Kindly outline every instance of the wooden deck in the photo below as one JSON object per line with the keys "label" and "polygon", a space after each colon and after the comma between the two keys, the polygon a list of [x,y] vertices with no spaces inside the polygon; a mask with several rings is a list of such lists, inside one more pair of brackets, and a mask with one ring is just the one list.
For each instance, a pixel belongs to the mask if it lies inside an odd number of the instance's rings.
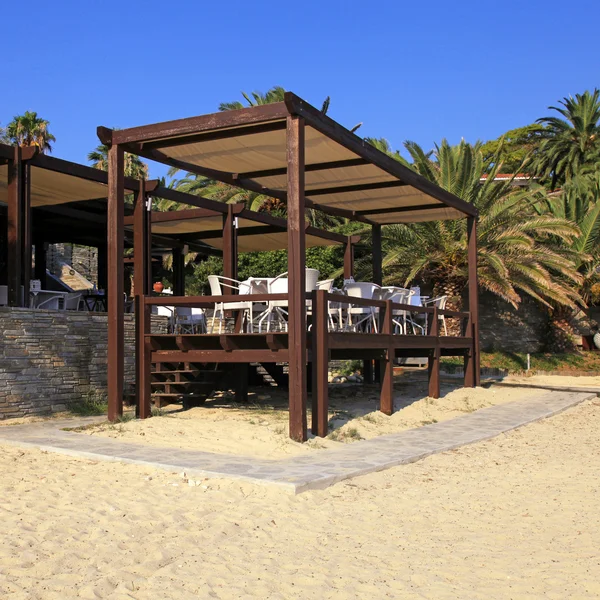
{"label": "wooden deck", "polygon": [[[316,291],[306,295],[307,307],[304,359],[299,361],[304,374],[310,373],[312,406],[312,433],[324,437],[328,431],[328,368],[330,360],[358,359],[364,361],[366,368],[375,370],[381,385],[380,398],[380,410],[387,414],[393,413],[393,367],[396,359],[402,357],[428,357],[429,370],[429,395],[440,397],[440,356],[463,356],[465,364],[465,386],[478,385],[477,373],[473,358],[476,352],[472,321],[470,312],[443,311],[433,308],[410,306],[381,300],[361,299],[331,294],[325,291]],[[248,374],[247,365],[254,364],[288,363],[291,367],[297,355],[290,346],[292,337],[288,332],[264,333],[240,333],[240,320],[236,318],[237,332],[198,334],[153,334],[142,323],[140,345],[144,348],[142,364],[150,375],[150,364],[208,364],[237,365],[232,382],[240,399],[247,396]],[[329,331],[328,302],[356,306],[368,306],[377,310],[378,332]],[[215,302],[239,302],[240,296],[227,296],[156,298],[145,297],[143,301],[146,318],[140,321],[148,322],[150,306],[160,304],[213,307]],[[402,311],[428,317],[428,327],[424,335],[399,333],[395,320]],[[459,322],[460,336],[440,336],[439,316],[452,318]],[[139,414],[149,414],[150,388],[146,384],[140,398]],[[257,302],[287,299],[285,294],[245,297]],[[303,394],[304,411],[308,395]]]}

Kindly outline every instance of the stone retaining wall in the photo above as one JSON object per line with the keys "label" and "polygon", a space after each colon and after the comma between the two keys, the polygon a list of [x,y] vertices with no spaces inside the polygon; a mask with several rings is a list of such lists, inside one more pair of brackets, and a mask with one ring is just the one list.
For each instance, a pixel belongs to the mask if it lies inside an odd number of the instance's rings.
{"label": "stone retaining wall", "polygon": [[[89,392],[105,393],[107,384],[107,315],[102,313],[73,312],[0,307],[0,419],[48,413],[64,410],[69,403],[79,400]],[[134,382],[134,328],[133,315],[127,314],[125,318],[125,379],[126,385]],[[166,317],[153,317],[153,331],[166,333]]]}

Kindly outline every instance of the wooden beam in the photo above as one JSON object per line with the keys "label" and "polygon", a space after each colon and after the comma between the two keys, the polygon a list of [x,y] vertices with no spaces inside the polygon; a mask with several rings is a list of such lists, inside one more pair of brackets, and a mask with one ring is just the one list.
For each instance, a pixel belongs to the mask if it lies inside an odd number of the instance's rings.
{"label": "wooden beam", "polygon": [[[29,164],[33,166],[87,180],[96,182],[108,185],[108,173],[103,170],[43,154],[38,153],[29,160]],[[124,177],[124,188],[135,192],[139,191],[139,181],[133,178]],[[152,191],[158,184],[158,180],[145,181],[145,190]]]}
{"label": "wooden beam", "polygon": [[361,222],[371,225],[375,223],[363,215],[358,214],[356,211],[341,208],[318,204],[307,198],[305,198],[305,206],[308,208],[319,211],[332,216],[337,216],[350,219],[351,220]]}
{"label": "wooden beam", "polygon": [[108,150],[108,205],[107,209],[108,219],[107,235],[108,261],[108,288],[107,292],[108,308],[108,364],[107,368],[108,382],[108,421],[115,421],[122,415],[123,409],[124,347],[124,302],[123,287],[124,267],[122,258],[124,249],[123,227],[124,211],[124,152],[122,146],[114,145]]}
{"label": "wooden beam", "polygon": [[190,205],[196,207],[210,210],[220,214],[225,214],[228,210],[226,204],[198,196],[178,191],[173,189],[160,186],[153,192],[153,196],[173,201],[182,204]]}
{"label": "wooden beam", "polygon": [[311,341],[312,347],[312,410],[311,429],[314,436],[326,437],[328,433],[328,369],[329,359],[328,336],[328,309],[327,292],[323,290],[314,290],[312,302],[313,310],[313,325]]}
{"label": "wooden beam", "polygon": [[113,130],[103,127],[97,129],[98,137],[103,143],[124,144],[135,142],[147,142],[162,139],[195,134],[211,130],[245,126],[268,121],[285,119],[288,115],[288,111],[284,102],[270,104],[237,110],[221,112],[205,115],[119,130]]}
{"label": "wooden beam", "polygon": [[306,363],[306,348],[305,255],[305,213],[304,190],[305,134],[304,119],[290,116],[287,120],[287,131],[286,144],[288,172],[287,181],[288,213],[288,296],[289,398],[289,422],[290,438],[303,443],[307,438],[306,402],[307,398]]}
{"label": "wooden beam", "polygon": [[285,130],[286,122],[284,119],[279,121],[275,121],[238,127],[227,129],[221,129],[179,137],[172,139],[165,139],[143,143],[144,149],[165,149],[199,143],[218,140],[227,139],[235,137],[265,133]]}
{"label": "wooden beam", "polygon": [[[168,234],[173,236],[174,239],[185,240],[202,240],[219,239],[223,237],[223,229],[218,230],[200,231],[191,233],[179,234]],[[237,236],[262,235],[272,233],[276,233],[285,232],[285,230],[278,226],[266,225],[265,226],[255,227],[243,227],[237,229]]]}
{"label": "wooden beam", "polygon": [[473,205],[462,200],[431,182],[393,158],[382,152],[365,140],[360,138],[313,107],[291,92],[286,92],[284,100],[290,113],[304,118],[310,126],[354,153],[408,184],[451,207],[456,209],[468,216],[477,216],[477,210]]}
{"label": "wooden beam", "polygon": [[[192,219],[196,219],[208,217],[220,216],[222,212],[211,209],[203,208],[196,208],[194,209],[183,210],[165,211],[166,212],[156,211],[152,211],[152,223],[160,223]],[[125,226],[132,226],[134,223],[134,215],[124,217],[124,222]],[[156,193],[154,196],[159,197]]]}
{"label": "wooden beam", "polygon": [[21,147],[12,147],[12,158],[8,161],[7,174],[7,244],[8,306],[22,306],[24,299],[21,286],[22,285],[23,249],[22,241],[23,221],[22,186],[23,182],[22,171]]}
{"label": "wooden beam", "polygon": [[438,203],[434,204],[428,204],[409,206],[392,207],[376,209],[370,209],[357,211],[358,214],[370,216],[379,215],[401,213],[426,211],[436,209],[444,209],[448,207],[443,204]]}
{"label": "wooden beam", "polygon": [[[350,159],[335,161],[316,163],[305,166],[305,172],[311,172],[357,166],[369,164],[365,159],[359,158],[354,159]],[[256,171],[246,172],[238,174],[238,177],[245,179],[254,179],[266,177],[279,176],[287,174],[287,168],[285,167]]]}
{"label": "wooden beam", "polygon": [[306,190],[306,195],[309,197],[348,193],[360,191],[364,191],[402,187],[408,185],[402,181],[394,180],[392,181],[388,181],[342,186],[331,187]]}
{"label": "wooden beam", "polygon": [[347,241],[345,245],[344,260],[344,279],[348,279],[354,276],[354,246],[351,240],[350,236],[348,236]]}
{"label": "wooden beam", "polygon": [[472,378],[472,382],[474,386],[480,386],[480,351],[479,328],[479,308],[477,250],[477,219],[472,217],[467,220],[468,246],[468,295],[471,326],[472,330],[466,335],[472,335],[473,339],[472,359],[471,364],[474,371]]}

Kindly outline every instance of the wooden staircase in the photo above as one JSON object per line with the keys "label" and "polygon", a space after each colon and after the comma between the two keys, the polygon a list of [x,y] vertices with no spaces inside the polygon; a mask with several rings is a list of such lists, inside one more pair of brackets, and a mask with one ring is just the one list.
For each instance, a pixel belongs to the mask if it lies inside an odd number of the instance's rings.
{"label": "wooden staircase", "polygon": [[152,367],[151,380],[152,398],[154,405],[158,408],[165,404],[170,403],[182,402],[184,408],[188,408],[201,405],[219,387],[224,371],[215,363],[198,364],[190,363],[157,363]]}

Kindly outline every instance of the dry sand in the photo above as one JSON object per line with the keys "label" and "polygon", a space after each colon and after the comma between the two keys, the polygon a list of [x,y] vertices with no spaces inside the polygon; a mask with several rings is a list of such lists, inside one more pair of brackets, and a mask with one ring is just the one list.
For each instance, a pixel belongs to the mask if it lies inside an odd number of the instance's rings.
{"label": "dry sand", "polygon": [[427,398],[427,385],[423,378],[401,376],[396,380],[395,413],[390,417],[378,411],[378,392],[375,387],[351,386],[331,386],[329,415],[331,432],[326,439],[315,438],[304,444],[294,443],[288,436],[287,393],[276,391],[260,391],[252,397],[248,407],[236,406],[222,399],[211,400],[204,406],[181,412],[178,406],[169,407],[162,416],[112,425],[106,423],[96,427],[84,429],[82,433],[161,447],[173,447],[275,459],[309,452],[319,449],[339,447],[344,443],[354,442],[450,419],[485,407],[543,394],[541,390],[525,390],[508,388],[474,389],[455,388],[459,384],[445,383],[442,387],[442,397],[438,399]]}
{"label": "dry sand", "polygon": [[38,600],[98,599],[176,600],[257,598],[264,599],[380,598],[481,599],[597,599],[600,595],[600,514],[598,433],[600,422],[600,403],[597,399],[552,418],[481,443],[431,457],[420,462],[357,478],[328,488],[294,497],[267,488],[207,480],[204,487],[187,487],[179,476],[132,465],[91,461],[5,446],[0,451],[0,598]]}
{"label": "dry sand", "polygon": [[555,386],[584,387],[596,387],[600,388],[600,376],[567,376],[534,375],[530,376],[510,376],[504,379],[504,381],[516,383],[533,384]]}

